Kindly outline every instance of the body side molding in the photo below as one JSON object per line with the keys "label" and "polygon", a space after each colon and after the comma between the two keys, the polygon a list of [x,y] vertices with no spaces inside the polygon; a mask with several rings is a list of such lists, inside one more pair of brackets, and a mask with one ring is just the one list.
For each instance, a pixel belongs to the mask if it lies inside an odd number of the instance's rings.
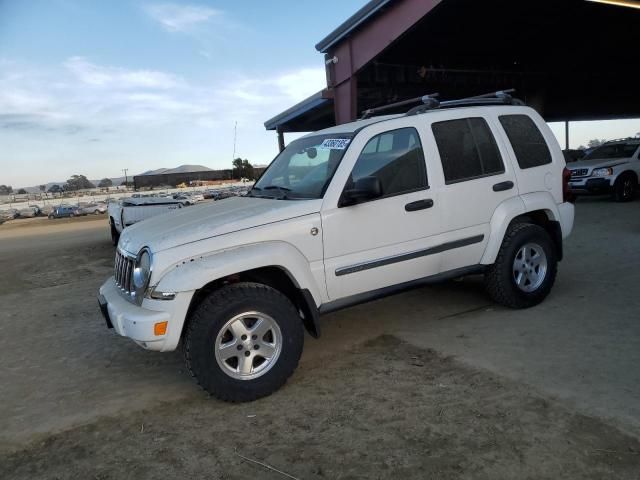
{"label": "body side molding", "polygon": [[335,276],[341,276],[388,265],[438,253],[453,249],[459,248],[484,241],[484,235],[477,235],[475,236],[444,243],[430,248],[388,257],[336,269]]}

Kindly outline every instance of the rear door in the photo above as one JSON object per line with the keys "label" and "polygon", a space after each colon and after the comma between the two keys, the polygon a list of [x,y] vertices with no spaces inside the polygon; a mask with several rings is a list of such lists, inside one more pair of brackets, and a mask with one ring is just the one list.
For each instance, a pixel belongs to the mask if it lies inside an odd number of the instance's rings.
{"label": "rear door", "polygon": [[425,115],[425,120],[429,120],[429,131],[436,148],[436,154],[440,161],[442,189],[440,195],[443,208],[442,223],[443,241],[449,243],[454,241],[458,248],[445,251],[442,256],[441,271],[449,271],[479,263],[488,240],[492,216],[497,207],[506,200],[518,195],[516,180],[503,143],[496,139],[495,125],[482,114],[470,115],[468,110],[462,110],[458,112],[449,111],[430,116]]}

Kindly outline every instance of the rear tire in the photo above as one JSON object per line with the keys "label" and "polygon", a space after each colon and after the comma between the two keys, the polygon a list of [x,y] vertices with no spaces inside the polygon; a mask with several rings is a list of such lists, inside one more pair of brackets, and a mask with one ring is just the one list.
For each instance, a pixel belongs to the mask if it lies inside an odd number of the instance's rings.
{"label": "rear tire", "polygon": [[289,299],[273,288],[261,284],[244,282],[225,286],[206,297],[194,311],[187,326],[184,342],[184,354],[187,367],[203,389],[220,400],[231,402],[246,402],[270,395],[284,385],[297,366],[301,355],[304,341],[303,325],[298,313]]}
{"label": "rear tire", "polygon": [[547,231],[540,226],[528,223],[517,223],[511,225],[507,230],[497,257],[495,263],[488,268],[485,274],[485,288],[493,300],[505,306],[518,309],[531,307],[543,301],[549,293],[554,283],[557,271],[557,256],[556,249]]}
{"label": "rear tire", "polygon": [[614,200],[617,202],[626,202],[631,201],[635,198],[638,188],[638,181],[636,176],[631,173],[622,173],[617,179],[614,185]]}

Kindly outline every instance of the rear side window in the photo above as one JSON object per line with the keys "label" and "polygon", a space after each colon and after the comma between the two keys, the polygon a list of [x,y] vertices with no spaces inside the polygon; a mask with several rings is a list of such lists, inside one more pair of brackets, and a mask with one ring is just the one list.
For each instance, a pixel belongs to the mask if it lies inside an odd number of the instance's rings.
{"label": "rear side window", "polygon": [[502,173],[505,171],[501,156],[492,133],[486,121],[482,118],[469,118],[432,123],[432,129],[440,155],[445,178],[445,184],[449,184]]}
{"label": "rear side window", "polygon": [[518,163],[521,169],[531,168],[551,163],[552,157],[546,142],[540,131],[531,118],[526,115],[506,115],[498,117],[508,137],[513,149]]}
{"label": "rear side window", "polygon": [[422,147],[418,133],[414,128],[402,128],[374,136],[367,143],[360,154],[355,164],[349,181],[346,188],[350,188],[358,179],[368,176],[375,176],[380,180],[384,197],[405,193],[427,188],[427,180],[425,160]]}

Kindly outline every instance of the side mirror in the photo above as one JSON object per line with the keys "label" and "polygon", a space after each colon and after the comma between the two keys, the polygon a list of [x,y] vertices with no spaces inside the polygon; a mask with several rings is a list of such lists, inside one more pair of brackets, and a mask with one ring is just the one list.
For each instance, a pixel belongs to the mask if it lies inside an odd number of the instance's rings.
{"label": "side mirror", "polygon": [[340,207],[352,205],[380,197],[383,194],[380,180],[377,177],[371,176],[361,178],[356,181],[353,188],[344,191],[340,202]]}

